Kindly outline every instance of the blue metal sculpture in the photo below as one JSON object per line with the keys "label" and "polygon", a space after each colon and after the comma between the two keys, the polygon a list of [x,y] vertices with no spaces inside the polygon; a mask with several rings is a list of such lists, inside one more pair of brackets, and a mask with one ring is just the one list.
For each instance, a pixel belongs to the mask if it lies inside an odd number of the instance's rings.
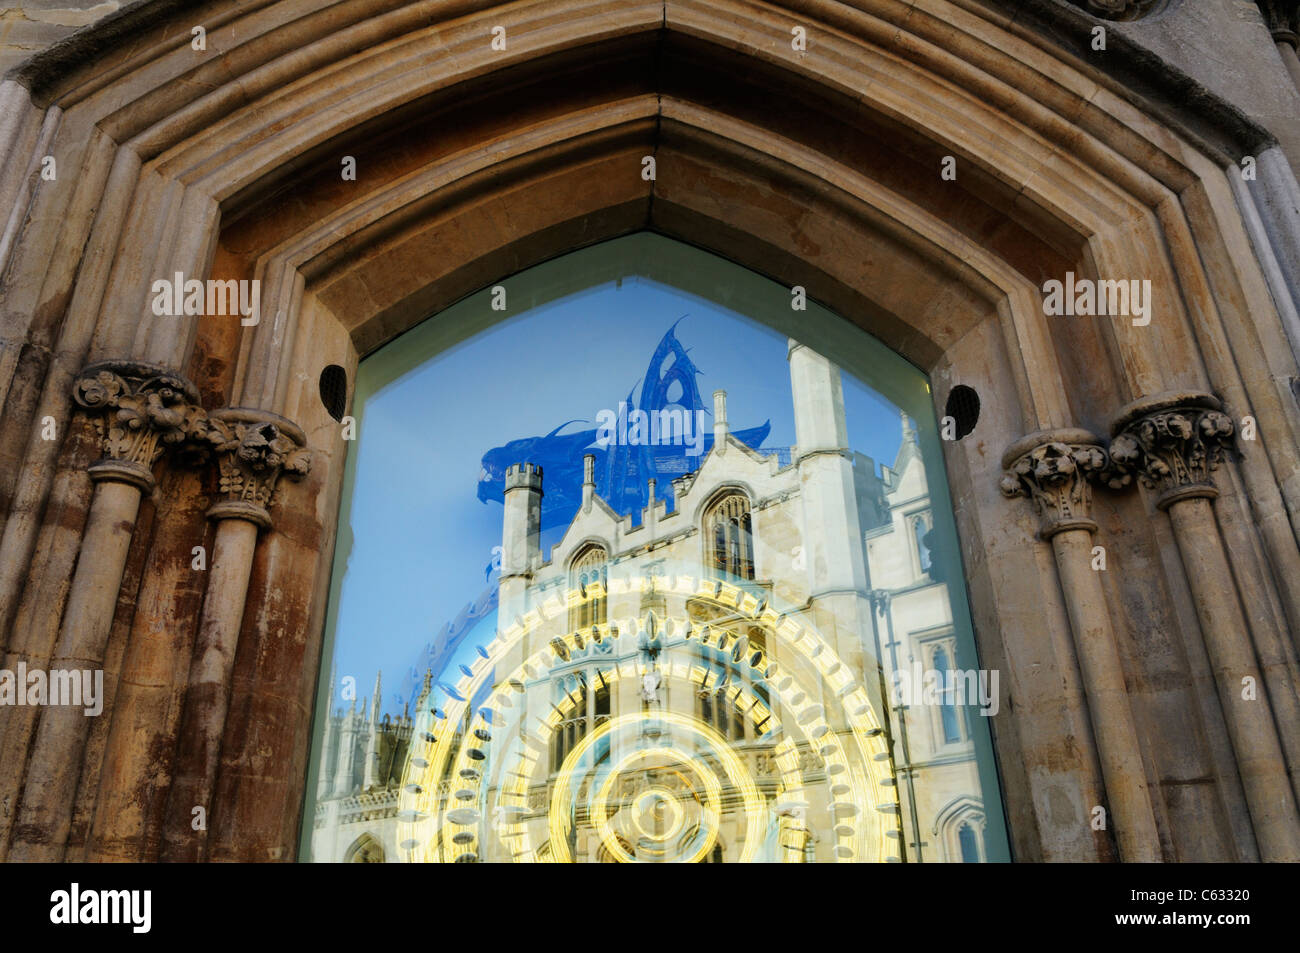
{"label": "blue metal sculpture", "polygon": [[[638,517],[648,501],[647,481],[657,479],[656,497],[667,500],[670,510],[675,504],[671,479],[696,470],[713,444],[712,427],[701,427],[704,415],[708,414],[695,379],[700,373],[674,334],[680,319],[669,328],[655,350],[641,384],[639,400],[633,401],[635,386],[618,408],[601,411],[602,427],[561,434],[566,426],[587,421],[568,420],[544,436],[518,439],[484,453],[477,491],[479,500],[504,502],[504,471],[512,464],[526,462],[542,465],[545,476],[541,529],[568,526],[580,506],[583,477],[583,455],[596,455],[596,493],[618,513]],[[734,432],[736,438],[753,449],[759,449],[770,433],[770,420],[758,427]]]}

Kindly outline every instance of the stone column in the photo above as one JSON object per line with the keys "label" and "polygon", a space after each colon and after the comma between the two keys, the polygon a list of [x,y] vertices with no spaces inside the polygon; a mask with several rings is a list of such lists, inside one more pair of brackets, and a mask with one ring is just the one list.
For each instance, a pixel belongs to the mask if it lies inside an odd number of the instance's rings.
{"label": "stone column", "polygon": [[[217,455],[221,499],[210,508],[206,516],[217,523],[207,587],[189,677],[173,783],[170,794],[163,857],[168,860],[198,860],[203,858],[211,801],[230,696],[232,675],[258,534],[272,526],[269,508],[281,474],[298,478],[309,472],[310,460],[302,430],[290,421],[269,412],[249,409],[222,409],[210,414],[210,441]],[[203,827],[195,830],[196,808],[202,808]]]}
{"label": "stone column", "polygon": [[1219,494],[1210,477],[1231,442],[1235,427],[1216,397],[1204,394],[1175,393],[1139,399],[1123,408],[1114,423],[1111,456],[1116,467],[1139,476],[1144,485],[1157,493],[1156,508],[1167,511],[1184,565],[1254,827],[1262,860],[1300,862],[1300,819],[1264,683],[1211,504]]}
{"label": "stone column", "polygon": [[1103,587],[1098,572],[1092,568],[1092,553],[1097,525],[1091,518],[1091,482],[1107,476],[1109,459],[1097,438],[1085,430],[1065,429],[1033,433],[1016,442],[1004,453],[1002,491],[1009,497],[1025,496],[1037,503],[1042,522],[1040,537],[1051,542],[1071,625],[1121,860],[1127,862],[1159,862],[1163,858],[1138,733],[1129,703],[1124,674]]}
{"label": "stone column", "polygon": [[[73,385],[73,400],[93,422],[101,441],[103,457],[88,469],[94,488],[83,538],[50,668],[54,670],[101,670],[142,493],[151,492],[155,484],[152,468],[168,448],[201,451],[207,423],[194,385],[162,366],[130,361],[105,361],[86,366]],[[90,725],[82,707],[59,706],[42,709],[7,858],[16,861],[59,861],[63,857]]]}

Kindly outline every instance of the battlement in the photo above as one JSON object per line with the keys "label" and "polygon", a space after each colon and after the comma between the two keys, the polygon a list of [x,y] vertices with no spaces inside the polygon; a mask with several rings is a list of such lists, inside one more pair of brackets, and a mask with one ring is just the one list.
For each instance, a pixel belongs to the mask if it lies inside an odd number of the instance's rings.
{"label": "battlement", "polygon": [[528,463],[518,463],[509,466],[505,473],[505,491],[519,488],[532,489],[540,492],[542,490],[543,468],[539,465]]}

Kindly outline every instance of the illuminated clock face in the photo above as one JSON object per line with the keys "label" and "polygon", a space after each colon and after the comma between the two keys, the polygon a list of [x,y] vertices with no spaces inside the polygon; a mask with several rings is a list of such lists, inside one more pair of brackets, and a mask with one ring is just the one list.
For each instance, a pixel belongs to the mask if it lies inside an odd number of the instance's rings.
{"label": "illuminated clock face", "polygon": [[898,860],[899,807],[887,736],[878,715],[878,673],[874,687],[845,660],[858,636],[825,636],[814,627],[808,612],[779,612],[761,591],[684,573],[619,574],[614,566],[607,583],[554,593],[514,619],[501,619],[454,674],[434,683],[421,705],[404,772],[398,841],[406,860],[418,862],[869,862]]}

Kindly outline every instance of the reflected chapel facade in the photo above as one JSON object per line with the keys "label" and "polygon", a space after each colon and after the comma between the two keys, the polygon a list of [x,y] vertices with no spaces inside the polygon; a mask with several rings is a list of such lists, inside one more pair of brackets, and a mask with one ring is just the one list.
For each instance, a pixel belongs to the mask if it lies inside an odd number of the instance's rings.
{"label": "reflected chapel facade", "polygon": [[938,672],[957,666],[959,654],[946,585],[931,574],[929,493],[915,430],[905,414],[895,465],[882,468],[848,446],[840,370],[820,354],[791,341],[789,360],[798,445],[787,456],[753,450],[729,433],[725,392],[714,393],[714,442],[695,470],[673,480],[671,510],[652,482],[639,520],[620,515],[595,492],[594,457],[586,457],[580,508],[548,556],[539,545],[545,473],[525,460],[507,470],[496,637],[477,646],[475,661],[428,672],[413,718],[379,719],[379,681],[369,714],[335,712],[328,723],[312,844],[317,860],[663,862],[985,861],[1002,851],[989,843],[969,709],[948,696],[937,705],[896,705],[893,677],[919,659]]}

